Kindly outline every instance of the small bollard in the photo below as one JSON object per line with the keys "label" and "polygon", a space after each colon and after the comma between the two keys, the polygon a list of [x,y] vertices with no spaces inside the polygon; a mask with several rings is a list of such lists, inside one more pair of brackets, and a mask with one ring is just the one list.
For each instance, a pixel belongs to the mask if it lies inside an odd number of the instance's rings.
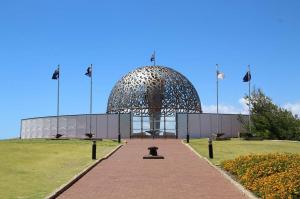
{"label": "small bollard", "polygon": [[187,139],[186,137],[187,143],[189,143],[190,136],[191,135],[187,134]]}
{"label": "small bollard", "polygon": [[212,140],[210,137],[208,142],[209,154],[209,158],[212,159],[213,159],[213,149]]}
{"label": "small bollard", "polygon": [[96,160],[96,142],[94,139],[92,146],[92,159],[95,160]]}
{"label": "small bollard", "polygon": [[118,143],[121,143],[121,136],[122,135],[118,134]]}

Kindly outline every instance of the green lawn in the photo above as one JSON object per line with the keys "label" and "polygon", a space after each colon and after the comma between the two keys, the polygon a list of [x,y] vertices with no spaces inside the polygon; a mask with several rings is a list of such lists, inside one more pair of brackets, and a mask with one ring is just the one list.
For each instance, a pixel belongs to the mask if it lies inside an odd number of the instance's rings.
{"label": "green lawn", "polygon": [[[93,163],[91,159],[91,141],[85,140],[9,140],[5,141],[0,141],[0,198],[11,198],[16,199],[35,198],[33,199],[43,198],[71,179],[75,175],[81,171],[89,165]],[[116,142],[110,141],[97,141],[97,159],[99,159],[114,149],[119,144]]]}
{"label": "green lawn", "polygon": [[[224,160],[233,159],[241,155],[254,154],[272,153],[276,152],[285,153],[283,152],[296,153],[300,153],[300,142],[282,141],[246,141],[238,139],[234,139],[229,141],[214,141],[213,144],[214,158],[210,161],[216,165],[218,165]],[[208,158],[208,139],[190,139],[190,144],[197,152],[203,156]]]}

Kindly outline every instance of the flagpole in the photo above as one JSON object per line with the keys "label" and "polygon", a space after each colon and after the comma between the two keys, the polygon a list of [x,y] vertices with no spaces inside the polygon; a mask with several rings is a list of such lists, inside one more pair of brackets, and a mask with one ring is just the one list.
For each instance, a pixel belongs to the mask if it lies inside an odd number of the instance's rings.
{"label": "flagpole", "polygon": [[91,73],[90,84],[90,135],[92,135],[92,129],[91,131],[92,125],[92,120],[91,122],[92,118],[92,96],[93,92],[92,94],[93,79],[93,71],[92,64],[90,65],[91,69]]}
{"label": "flagpole", "polygon": [[249,85],[248,83],[249,87],[248,89],[249,91],[249,122],[248,120],[249,124],[249,127],[250,135],[252,130],[251,127],[251,82],[250,73],[251,75],[250,69],[250,65],[248,65],[248,73]]}
{"label": "flagpole", "polygon": [[156,53],[154,49],[154,66],[156,66]]}
{"label": "flagpole", "polygon": [[59,133],[59,113],[60,109],[59,111],[60,99],[60,65],[58,65],[58,73],[59,71],[58,80],[57,95],[57,133],[56,135],[60,134]]}
{"label": "flagpole", "polygon": [[218,72],[218,64],[216,64],[216,77],[217,91],[217,134],[219,134],[219,87]]}

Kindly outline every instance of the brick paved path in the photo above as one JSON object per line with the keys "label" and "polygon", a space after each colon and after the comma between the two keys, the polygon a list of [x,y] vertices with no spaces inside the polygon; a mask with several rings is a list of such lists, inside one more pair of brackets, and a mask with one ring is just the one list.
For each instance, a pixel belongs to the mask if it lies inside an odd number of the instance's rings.
{"label": "brick paved path", "polygon": [[[168,199],[187,198],[185,199],[195,198],[199,199],[210,198],[223,199],[246,198],[229,182],[217,171],[206,162],[197,156],[179,140],[165,139],[133,139],[128,141],[128,144],[124,146],[108,159],[102,162],[60,196],[59,198],[67,198],[74,199],[79,198],[86,199],[91,198],[95,199],[99,198],[108,199]],[[159,154],[165,156],[165,160],[143,160],[142,157],[148,153],[147,147],[154,145],[159,147]]]}

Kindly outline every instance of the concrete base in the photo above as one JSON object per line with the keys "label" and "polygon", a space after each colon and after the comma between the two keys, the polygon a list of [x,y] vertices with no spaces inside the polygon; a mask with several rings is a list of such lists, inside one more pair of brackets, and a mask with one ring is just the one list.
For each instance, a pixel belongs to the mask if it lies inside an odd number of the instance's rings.
{"label": "concrete base", "polygon": [[103,139],[101,138],[83,138],[83,140],[89,140],[93,141],[94,140],[99,141],[103,141]]}
{"label": "concrete base", "polygon": [[142,159],[164,159],[164,156],[159,156],[161,155],[155,156],[150,155],[146,155],[142,157],[144,158]]}
{"label": "concrete base", "polygon": [[68,138],[51,138],[49,139],[45,139],[48,140],[71,140]]}

